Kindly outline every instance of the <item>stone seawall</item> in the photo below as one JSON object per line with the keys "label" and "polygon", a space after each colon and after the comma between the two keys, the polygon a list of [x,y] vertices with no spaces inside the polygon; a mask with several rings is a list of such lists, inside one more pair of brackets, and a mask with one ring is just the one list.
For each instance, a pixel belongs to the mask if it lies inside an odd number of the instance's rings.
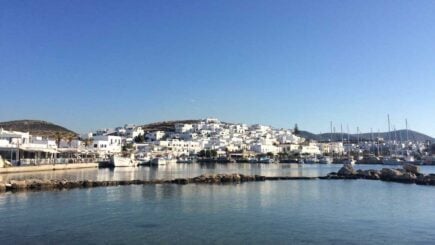
{"label": "stone seawall", "polygon": [[171,180],[127,180],[97,181],[85,180],[81,181],[59,180],[44,180],[38,179],[16,180],[11,180],[5,183],[0,183],[0,192],[10,191],[14,192],[19,191],[58,190],[80,188],[87,188],[109,186],[134,185],[176,184],[182,185],[189,184],[234,184],[246,182],[263,181],[294,180],[311,180],[322,179],[326,180],[345,179],[365,179],[387,181],[406,183],[413,183],[421,185],[435,185],[435,174],[423,174],[419,172],[418,166],[410,165],[406,165],[401,169],[395,169],[385,168],[381,170],[354,170],[351,165],[345,165],[336,173],[334,172],[322,177],[301,177],[279,176],[267,177],[269,176],[234,174],[218,174],[202,175],[192,178],[179,178]]}
{"label": "stone seawall", "polygon": [[73,163],[71,164],[55,164],[49,165],[27,166],[17,166],[12,167],[0,168],[0,174],[14,173],[27,172],[48,171],[59,170],[80,169],[83,168],[96,168],[98,167],[98,163]]}

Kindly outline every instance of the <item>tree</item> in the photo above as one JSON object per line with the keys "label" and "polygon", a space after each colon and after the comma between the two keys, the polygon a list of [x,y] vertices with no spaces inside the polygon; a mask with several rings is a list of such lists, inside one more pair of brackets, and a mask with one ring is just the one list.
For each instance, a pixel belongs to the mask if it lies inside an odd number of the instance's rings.
{"label": "tree", "polygon": [[205,150],[201,150],[198,154],[199,157],[205,157],[206,155]]}
{"label": "tree", "polygon": [[297,122],[294,127],[294,134],[297,135],[300,133]]}
{"label": "tree", "polygon": [[211,157],[213,157],[213,158],[217,157],[217,151],[215,150],[211,150],[210,153]]}
{"label": "tree", "polygon": [[60,145],[60,143],[62,139],[62,134],[61,136],[60,132],[56,132],[55,135],[55,140],[58,148]]}
{"label": "tree", "polygon": [[71,134],[70,133],[67,137],[69,147],[71,147],[71,144],[74,138],[75,137]]}
{"label": "tree", "polygon": [[142,143],[146,140],[145,139],[144,135],[141,134],[139,135],[134,138],[134,142],[137,143]]}

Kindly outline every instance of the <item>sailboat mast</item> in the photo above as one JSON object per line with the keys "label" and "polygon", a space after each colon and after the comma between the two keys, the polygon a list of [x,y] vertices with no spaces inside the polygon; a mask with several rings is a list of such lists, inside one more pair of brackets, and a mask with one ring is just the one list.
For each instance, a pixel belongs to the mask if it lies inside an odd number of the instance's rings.
{"label": "sailboat mast", "polygon": [[333,132],[333,124],[331,120],[330,122],[330,134],[331,132],[330,142],[332,142]]}
{"label": "sailboat mast", "polygon": [[359,132],[359,128],[357,125],[357,142],[359,146],[360,137]]}
{"label": "sailboat mast", "polygon": [[390,122],[390,118],[389,114],[387,114],[388,122],[388,141],[391,141],[391,135]]}
{"label": "sailboat mast", "polygon": [[407,119],[405,119],[406,129],[406,141],[409,142],[409,136],[408,123]]}
{"label": "sailboat mast", "polygon": [[341,136],[341,141],[343,144],[343,128],[342,124],[340,124]]}

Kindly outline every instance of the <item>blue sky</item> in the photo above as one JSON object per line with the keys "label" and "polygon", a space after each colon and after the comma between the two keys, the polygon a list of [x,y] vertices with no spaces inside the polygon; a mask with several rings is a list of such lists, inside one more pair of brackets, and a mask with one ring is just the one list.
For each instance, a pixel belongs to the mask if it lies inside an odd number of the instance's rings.
{"label": "blue sky", "polygon": [[329,131],[329,122],[333,121],[338,128],[341,123],[355,131],[358,125],[362,131],[387,129],[387,112],[396,128],[404,128],[407,117],[411,128],[435,136],[435,1],[278,1],[239,0],[217,1],[95,1],[4,1],[0,2],[0,82],[1,88],[0,121],[19,119],[40,119],[54,122],[80,132],[130,123],[144,123],[165,120],[201,118],[212,116],[231,122],[258,123],[290,128],[297,122],[300,128],[317,133]]}

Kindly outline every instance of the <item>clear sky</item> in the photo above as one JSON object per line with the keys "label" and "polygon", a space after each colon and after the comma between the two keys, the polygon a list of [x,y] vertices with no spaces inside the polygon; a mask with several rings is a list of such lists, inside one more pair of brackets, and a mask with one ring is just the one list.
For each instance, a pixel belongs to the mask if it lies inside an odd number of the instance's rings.
{"label": "clear sky", "polygon": [[407,117],[411,128],[435,136],[435,1],[415,0],[314,1],[202,0],[140,1],[76,0],[29,1],[0,0],[0,121],[20,119],[40,119],[57,123],[79,132],[131,123],[145,123],[164,120],[201,118],[213,116],[229,122],[259,123],[289,128],[298,123],[300,128],[316,133],[329,131],[329,122],[333,121],[338,130],[340,122],[355,131],[358,125],[362,131],[387,129],[387,112],[396,128],[404,128]]}

